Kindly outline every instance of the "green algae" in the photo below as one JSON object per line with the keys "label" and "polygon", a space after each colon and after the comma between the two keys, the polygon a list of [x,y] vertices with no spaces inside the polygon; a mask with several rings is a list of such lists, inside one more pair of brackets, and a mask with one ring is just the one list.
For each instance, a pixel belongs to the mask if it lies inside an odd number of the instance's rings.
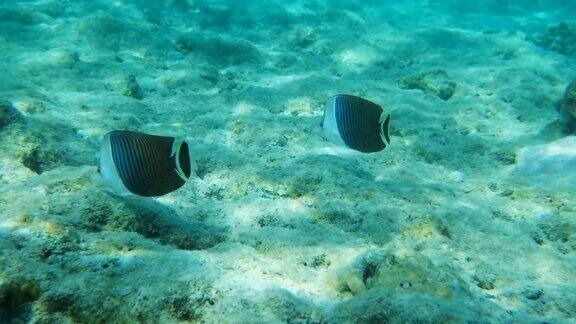
{"label": "green algae", "polygon": [[545,48],[565,55],[572,56],[576,55],[576,24],[572,22],[563,22],[548,29],[546,33],[537,35],[533,38],[535,43]]}
{"label": "green algae", "polygon": [[28,281],[10,281],[0,283],[0,321],[5,316],[15,318],[24,316],[26,315],[21,313],[26,311],[25,306],[39,298],[40,294],[40,288],[36,283]]}
{"label": "green algae", "polygon": [[407,76],[398,81],[398,85],[400,89],[411,90],[420,90],[426,93],[432,94],[445,101],[449,100],[455,94],[457,87],[457,83],[453,81],[445,70],[435,70],[431,71]]}
{"label": "green algae", "polygon": [[125,96],[140,100],[141,99],[143,98],[143,91],[134,75],[130,74],[131,75],[126,76],[120,85],[120,93]]}

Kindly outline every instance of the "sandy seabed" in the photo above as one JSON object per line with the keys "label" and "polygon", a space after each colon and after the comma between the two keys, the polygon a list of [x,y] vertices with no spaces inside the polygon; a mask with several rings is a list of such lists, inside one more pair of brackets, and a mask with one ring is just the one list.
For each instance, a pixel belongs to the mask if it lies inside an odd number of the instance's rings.
{"label": "sandy seabed", "polygon": [[[64,323],[69,322],[289,322],[308,323],[373,322],[567,322],[576,321],[576,184],[576,145],[559,105],[576,68],[576,26],[549,30],[574,15],[576,6],[557,1],[399,1],[387,5],[374,1],[183,1],[86,1],[40,0],[0,2],[0,322]],[[101,137],[113,129],[129,129],[155,134],[187,137],[193,153],[195,175],[182,189],[154,200],[119,196],[109,190],[96,173]],[[362,154],[336,146],[322,138],[319,130],[326,99],[337,93],[357,94],[378,103],[391,115],[392,146],[377,154]]]}

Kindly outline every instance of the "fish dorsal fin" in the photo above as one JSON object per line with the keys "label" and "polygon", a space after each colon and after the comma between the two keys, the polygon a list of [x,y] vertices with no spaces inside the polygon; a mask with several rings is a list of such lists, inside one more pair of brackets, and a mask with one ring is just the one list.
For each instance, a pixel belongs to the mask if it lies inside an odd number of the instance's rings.
{"label": "fish dorsal fin", "polygon": [[175,138],[172,147],[171,153],[171,157],[174,157],[176,168],[174,169],[180,178],[184,181],[188,181],[188,176],[187,178],[180,164],[180,152],[182,145],[184,142],[184,138],[178,137],[179,138]]}
{"label": "fish dorsal fin", "polygon": [[379,120],[380,128],[380,136],[384,142],[388,146],[390,145],[389,128],[390,119],[390,115],[385,115],[383,112],[380,117],[380,122]]}

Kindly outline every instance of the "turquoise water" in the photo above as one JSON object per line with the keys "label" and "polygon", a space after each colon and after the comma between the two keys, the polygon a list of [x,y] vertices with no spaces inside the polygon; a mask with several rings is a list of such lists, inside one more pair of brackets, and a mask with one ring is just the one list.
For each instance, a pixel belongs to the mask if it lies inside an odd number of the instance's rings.
{"label": "turquoise water", "polygon": [[[132,1],[0,0],[0,322],[15,323],[295,322],[299,323],[510,322],[572,322],[576,320],[576,209],[574,193],[576,178],[576,3],[561,0],[471,1],[200,1]],[[112,130],[127,130],[186,139],[194,171],[184,186],[162,197],[146,198],[118,193],[98,173],[103,137]],[[378,104],[390,118],[391,145],[378,153],[363,154],[324,138],[321,126],[326,102],[339,92],[359,96]]]}

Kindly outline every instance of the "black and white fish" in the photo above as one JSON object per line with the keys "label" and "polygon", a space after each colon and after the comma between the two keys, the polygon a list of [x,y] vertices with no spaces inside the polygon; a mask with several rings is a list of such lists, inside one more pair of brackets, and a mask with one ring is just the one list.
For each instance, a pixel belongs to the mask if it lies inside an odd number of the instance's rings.
{"label": "black and white fish", "polygon": [[380,106],[372,102],[357,96],[339,94],[330,98],[325,107],[324,117],[322,125],[323,131],[323,135],[329,140],[335,144],[366,153],[377,152],[383,150],[386,146],[390,145],[389,128],[390,120],[390,115],[386,115]]}
{"label": "black and white fish", "polygon": [[115,130],[105,135],[102,143],[99,170],[106,183],[120,193],[129,193],[146,197],[161,196],[182,187],[191,175],[191,158],[188,144],[182,139],[172,137],[152,135],[137,132],[121,130]]}

